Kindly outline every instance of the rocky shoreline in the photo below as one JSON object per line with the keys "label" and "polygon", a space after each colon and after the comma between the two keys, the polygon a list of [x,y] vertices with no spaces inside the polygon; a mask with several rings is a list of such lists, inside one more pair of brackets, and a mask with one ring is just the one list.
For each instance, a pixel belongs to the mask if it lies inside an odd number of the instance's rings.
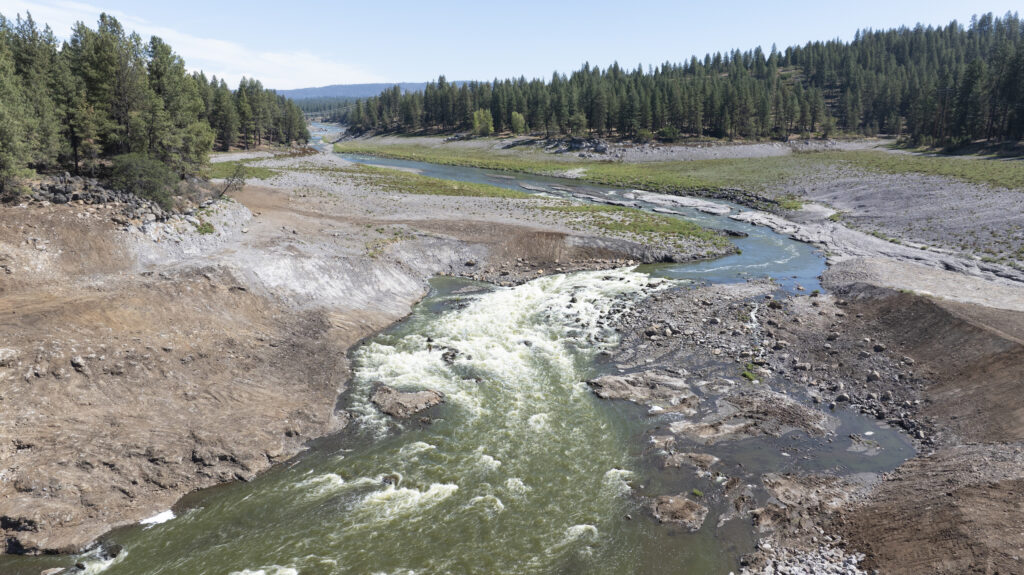
{"label": "rocky shoreline", "polygon": [[[985,405],[984,395],[1002,392],[996,383],[990,391],[973,388],[954,366],[963,345],[984,358],[1000,357],[1000,347],[989,342],[971,342],[973,321],[961,327],[944,316],[951,309],[984,315],[984,308],[938,300],[863,283],[844,284],[842,270],[827,270],[824,281],[832,293],[784,294],[769,282],[675,287],[656,294],[619,320],[620,348],[606,360],[615,373],[589,382],[596,395],[607,400],[628,400],[646,407],[651,421],[648,439],[655,464],[704,486],[694,494],[648,494],[653,517],[697,530],[706,522],[715,529],[732,520],[751,522],[762,543],[742,560],[742,573],[814,573],[923,572],[953,563],[964,573],[978,568],[977,558],[964,557],[940,537],[914,539],[931,550],[915,564],[889,552],[881,553],[873,531],[889,531],[895,509],[904,508],[904,523],[921,511],[922,501],[893,500],[891,486],[932,485],[942,476],[931,464],[934,453],[976,472],[960,473],[964,487],[950,498],[968,497],[966,484],[982,491],[972,494],[980,499],[1014,497],[1001,482],[1022,480],[1024,474],[962,445],[983,435],[991,441],[1016,441],[1021,428],[989,430],[953,397],[972,405]],[[885,448],[867,434],[836,435],[837,416],[850,411],[887,429],[898,430],[920,453],[891,473],[842,471],[747,474],[721,458],[720,447],[749,437],[806,436],[807,458],[813,459],[815,439],[848,443],[847,451],[871,457]],[[1009,573],[1021,567],[1019,557],[1001,556],[996,562]],[[970,533],[967,540],[980,542],[997,535],[994,526]],[[932,332],[938,324],[946,326],[944,332]],[[987,485],[981,477],[999,477]]]}

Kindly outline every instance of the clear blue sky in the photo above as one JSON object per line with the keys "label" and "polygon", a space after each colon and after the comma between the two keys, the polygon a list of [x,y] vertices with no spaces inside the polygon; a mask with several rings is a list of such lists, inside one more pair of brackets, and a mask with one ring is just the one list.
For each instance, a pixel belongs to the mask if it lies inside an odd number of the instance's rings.
{"label": "clear blue sky", "polygon": [[787,45],[837,38],[850,40],[857,29],[878,29],[917,24],[943,25],[954,19],[967,25],[972,15],[993,12],[999,16],[1022,7],[1019,1],[932,0],[786,1],[756,1],[586,0],[515,0],[504,2],[425,0],[413,1],[337,0],[330,2],[228,1],[0,0],[0,12],[10,18],[29,9],[36,20],[50,23],[58,35],[65,38],[72,23],[79,19],[93,27],[100,11],[107,11],[144,36],[160,35],[195,68],[226,78],[233,85],[243,74],[261,79],[269,87],[283,89],[343,83],[425,81],[444,73],[450,80],[479,80],[513,76],[548,77],[553,71],[570,72],[586,61],[603,68],[615,61],[626,67],[681,61],[710,52]]}

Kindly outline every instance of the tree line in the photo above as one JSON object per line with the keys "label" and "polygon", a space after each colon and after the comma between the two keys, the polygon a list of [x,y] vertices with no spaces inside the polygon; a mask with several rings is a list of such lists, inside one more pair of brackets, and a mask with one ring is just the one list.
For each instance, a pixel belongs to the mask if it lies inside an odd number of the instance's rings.
{"label": "tree line", "polygon": [[[454,85],[442,76],[421,91],[403,93],[397,86],[347,108],[332,119],[349,124],[351,132],[379,131],[411,133],[420,131],[537,132],[546,134],[611,135],[636,139],[693,137],[742,138],[786,138],[792,135],[829,135],[836,130],[867,135],[894,134],[922,144],[947,145],[982,139],[1021,139],[1024,135],[1024,33],[1016,12],[999,18],[989,14],[974,18],[967,28],[955,21],[946,26],[858,31],[853,41],[814,42],[765,53],[759,48],[690,58],[688,62],[627,70],[615,64],[603,70],[586,64],[568,76],[556,73],[548,80],[519,78]],[[480,110],[489,113],[492,126],[481,122]]]}
{"label": "tree line", "polygon": [[344,112],[347,108],[354,105],[357,100],[356,98],[343,96],[329,96],[325,97],[320,97],[302,98],[295,101],[297,106],[308,116],[335,117],[339,114]]}
{"label": "tree line", "polygon": [[302,112],[292,101],[264,88],[258,81],[244,78],[236,90],[231,90],[223,79],[208,78],[201,72],[189,73],[182,58],[166,43],[155,35],[147,43],[136,33],[128,33],[114,17],[102,13],[95,30],[77,22],[68,41],[59,43],[49,25],[40,29],[29,13],[12,21],[0,14],[0,193],[18,176],[61,169],[94,175],[115,158],[134,158],[139,161],[160,163],[179,178],[199,173],[214,145],[226,150],[233,146],[248,147],[265,143],[283,144],[308,141],[309,134]]}

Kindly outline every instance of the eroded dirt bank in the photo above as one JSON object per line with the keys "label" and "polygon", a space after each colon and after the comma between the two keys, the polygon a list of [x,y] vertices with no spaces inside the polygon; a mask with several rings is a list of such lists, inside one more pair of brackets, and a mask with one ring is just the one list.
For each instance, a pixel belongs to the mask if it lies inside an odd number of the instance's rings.
{"label": "eroded dirt bank", "polygon": [[414,195],[386,192],[323,170],[337,160],[324,155],[278,161],[285,174],[266,187],[253,187],[199,211],[196,218],[213,225],[213,234],[200,234],[192,221],[112,223],[111,207],[80,204],[16,206],[0,208],[0,319],[4,336],[0,351],[0,537],[6,553],[76,552],[116,525],[134,522],[169,508],[182,494],[226,481],[244,480],[299,451],[306,440],[341,429],[347,422],[334,406],[349,374],[344,352],[356,342],[403,317],[426,290],[426,279],[437,274],[469,275],[510,284],[557,271],[610,267],[668,257],[704,257],[718,248],[695,246],[692,253],[669,251],[570,228],[556,218],[508,199]]}

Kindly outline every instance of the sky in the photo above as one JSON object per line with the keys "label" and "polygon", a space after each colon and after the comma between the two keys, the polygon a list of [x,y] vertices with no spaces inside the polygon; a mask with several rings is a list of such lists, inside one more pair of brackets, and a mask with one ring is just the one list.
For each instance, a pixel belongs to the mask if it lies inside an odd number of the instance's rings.
{"label": "sky", "polygon": [[779,48],[819,40],[851,40],[858,29],[883,29],[907,25],[944,25],[955,19],[968,25],[972,15],[992,12],[999,16],[1022,8],[1020,1],[941,0],[768,1],[576,0],[515,0],[499,2],[444,0],[275,1],[251,0],[243,3],[224,0],[189,1],[56,0],[0,0],[0,13],[9,18],[30,12],[37,22],[50,24],[58,38],[66,39],[77,20],[94,28],[100,12],[112,14],[129,30],[135,30],[146,39],[158,35],[186,60],[187,67],[226,79],[234,87],[242,76],[258,78],[268,88],[287,89],[336,84],[427,81],[443,74],[450,80],[482,80],[520,76],[549,78],[554,71],[569,73],[586,62],[603,68],[615,62],[627,68],[685,61],[692,55],[761,47],[767,52],[774,42]]}

